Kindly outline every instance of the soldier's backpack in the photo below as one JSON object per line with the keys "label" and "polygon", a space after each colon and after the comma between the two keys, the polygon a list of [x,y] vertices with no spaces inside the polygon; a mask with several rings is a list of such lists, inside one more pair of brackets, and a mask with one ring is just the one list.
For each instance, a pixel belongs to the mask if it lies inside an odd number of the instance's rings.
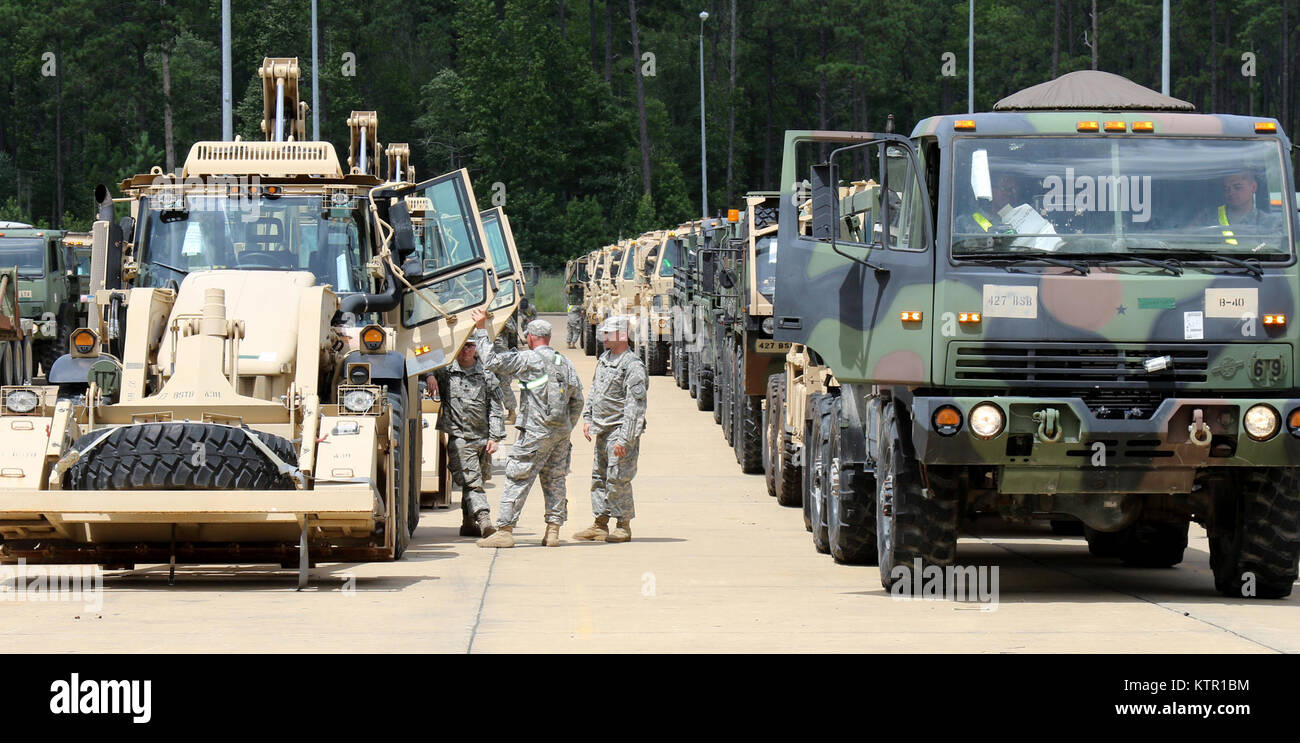
{"label": "soldier's backpack", "polygon": [[553,355],[547,362],[547,374],[522,385],[532,396],[546,425],[551,428],[560,428],[569,426],[568,404],[571,394],[570,378],[576,379],[576,374],[567,360],[559,353],[551,349]]}

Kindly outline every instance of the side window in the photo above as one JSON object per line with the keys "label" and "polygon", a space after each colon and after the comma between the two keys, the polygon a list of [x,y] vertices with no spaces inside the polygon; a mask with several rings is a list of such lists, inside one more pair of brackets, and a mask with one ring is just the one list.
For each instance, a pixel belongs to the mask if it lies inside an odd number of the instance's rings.
{"label": "side window", "polygon": [[480,268],[427,285],[414,292],[406,292],[403,296],[402,317],[403,325],[408,328],[425,324],[442,316],[437,307],[449,313],[457,312],[483,303],[486,295],[486,272]]}
{"label": "side window", "polygon": [[833,212],[837,220],[834,226],[826,225],[836,236],[835,241],[867,247],[923,252],[926,248],[923,236],[925,221],[922,193],[923,184],[907,148],[896,141],[876,140],[865,144],[842,147],[829,156],[831,168],[817,166],[823,193],[827,184],[833,186],[834,196],[826,192],[825,212],[828,218]]}
{"label": "side window", "polygon": [[461,170],[423,183],[400,194],[410,212],[415,235],[416,252],[421,262],[421,274],[426,277],[465,266],[482,259],[485,251],[472,196],[468,191],[467,178]]}

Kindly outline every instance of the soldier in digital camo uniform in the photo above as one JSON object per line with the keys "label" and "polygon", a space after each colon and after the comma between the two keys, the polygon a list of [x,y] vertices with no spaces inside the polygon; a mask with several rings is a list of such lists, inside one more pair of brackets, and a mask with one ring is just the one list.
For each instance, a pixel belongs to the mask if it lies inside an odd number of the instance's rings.
{"label": "soldier in digital camo uniform", "polygon": [[525,328],[526,349],[501,353],[491,347],[484,329],[486,316],[480,309],[470,313],[478,328],[472,337],[478,340],[480,360],[490,371],[506,373],[518,379],[522,389],[519,416],[520,434],[513,446],[505,470],[506,479],[495,533],[478,541],[479,547],[514,547],[513,532],[533,480],[540,479],[546,506],[544,546],[559,546],[559,528],[567,518],[565,479],[569,469],[571,449],[570,434],[581,415],[583,399],[580,380],[571,363],[549,346],[552,331],[549,321],[533,320]]}
{"label": "soldier in digital camo uniform", "polygon": [[[606,350],[599,358],[589,398],[583,411],[584,434],[589,441],[595,436],[595,449],[591,490],[592,505],[595,521],[591,527],[574,534],[574,539],[625,543],[631,539],[630,522],[635,515],[631,482],[636,473],[639,453],[639,438],[645,427],[647,379],[646,369],[638,357],[628,349],[628,323],[626,318],[615,316],[605,321],[599,328]],[[611,516],[616,519],[616,527],[610,531],[608,524]]]}
{"label": "soldier in digital camo uniform", "polygon": [[462,524],[458,533],[462,536],[490,536],[495,530],[490,517],[490,507],[485,496],[483,462],[490,459],[504,437],[503,408],[497,378],[477,362],[476,339],[470,338],[464,345],[453,362],[431,376],[436,383],[442,405],[436,429],[448,434],[448,463],[454,483],[462,488]]}
{"label": "soldier in digital camo uniform", "polygon": [[579,303],[578,305],[568,305],[567,324],[567,344],[569,348],[578,348],[582,341],[582,332],[583,314],[582,307]]}

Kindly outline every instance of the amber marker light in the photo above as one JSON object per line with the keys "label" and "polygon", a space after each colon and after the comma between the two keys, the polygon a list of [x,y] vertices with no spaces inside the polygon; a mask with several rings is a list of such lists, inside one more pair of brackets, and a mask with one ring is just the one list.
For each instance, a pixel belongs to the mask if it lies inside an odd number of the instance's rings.
{"label": "amber marker light", "polygon": [[982,315],[978,312],[960,312],[958,315],[958,322],[965,324],[977,324],[982,322]]}
{"label": "amber marker light", "polygon": [[962,417],[958,409],[950,405],[945,405],[936,410],[933,417],[933,422],[935,430],[942,435],[947,436],[953,435],[959,431],[962,423]]}
{"label": "amber marker light", "polygon": [[1287,425],[1289,433],[1294,436],[1300,437],[1300,408],[1292,410],[1287,419]]}
{"label": "amber marker light", "polygon": [[422,345],[414,348],[413,353],[417,356],[421,356],[431,351],[430,345]]}
{"label": "amber marker light", "polygon": [[1131,126],[1131,131],[1137,133],[1150,133],[1154,132],[1154,123],[1150,121],[1139,121],[1137,122],[1133,122]]}
{"label": "amber marker light", "polygon": [[1100,127],[1098,121],[1079,121],[1077,124],[1077,131],[1082,132],[1098,132]]}
{"label": "amber marker light", "polygon": [[1286,325],[1286,316],[1283,314],[1265,314],[1263,317],[1263,325],[1270,326],[1280,327]]}
{"label": "amber marker light", "polygon": [[900,320],[904,322],[920,322],[922,319],[922,312],[918,311],[902,311],[900,314]]}
{"label": "amber marker light", "polygon": [[376,325],[369,325],[362,330],[361,335],[361,342],[365,350],[373,352],[381,349],[385,339],[385,334],[382,328]]}
{"label": "amber marker light", "polygon": [[956,120],[954,123],[954,130],[965,131],[976,131],[976,125],[974,120]]}
{"label": "amber marker light", "polygon": [[1127,131],[1127,124],[1123,121],[1106,121],[1104,125],[1105,132],[1123,132]]}
{"label": "amber marker light", "polygon": [[1260,121],[1255,123],[1255,132],[1258,133],[1270,133],[1268,134],[1276,133],[1277,129],[1276,124],[1273,122]]}
{"label": "amber marker light", "polygon": [[94,350],[97,342],[97,337],[95,333],[88,329],[79,329],[72,334],[71,341],[72,347],[80,354],[89,354]]}
{"label": "amber marker light", "polygon": [[739,218],[739,209],[728,209],[728,221],[733,223],[738,222]]}

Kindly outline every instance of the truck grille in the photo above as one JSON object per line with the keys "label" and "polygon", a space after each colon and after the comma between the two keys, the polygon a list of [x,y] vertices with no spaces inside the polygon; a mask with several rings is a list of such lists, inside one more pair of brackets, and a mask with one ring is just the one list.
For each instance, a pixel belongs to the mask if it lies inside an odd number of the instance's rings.
{"label": "truck grille", "polygon": [[[958,344],[950,360],[952,379],[962,381],[1025,382],[1037,387],[1082,387],[1098,389],[1174,388],[1207,381],[1207,366],[1212,349],[1206,346],[1123,344],[1106,347],[1091,345],[1049,343],[1018,344]],[[1149,374],[1143,366],[1143,360],[1162,356],[1172,356],[1173,368]]]}

